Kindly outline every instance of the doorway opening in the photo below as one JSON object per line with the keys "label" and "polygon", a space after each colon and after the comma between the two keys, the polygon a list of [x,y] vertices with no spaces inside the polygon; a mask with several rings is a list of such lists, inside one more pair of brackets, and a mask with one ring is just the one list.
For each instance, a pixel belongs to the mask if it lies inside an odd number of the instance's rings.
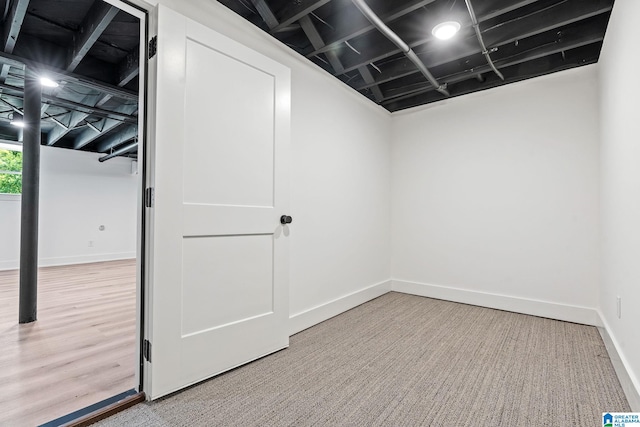
{"label": "doorway opening", "polygon": [[[146,13],[117,0],[66,0],[63,5],[47,0],[0,0],[4,33],[0,35],[0,222],[0,371],[0,425],[39,425],[132,390],[141,390],[139,337],[141,303],[143,190],[144,180],[143,137]],[[28,270],[35,275],[35,315],[26,321],[23,317],[24,289],[30,282],[23,277]],[[27,107],[35,98],[24,88],[27,80],[38,81],[39,112]],[[25,238],[35,240],[38,254],[33,263],[24,261]],[[38,117],[38,144],[29,144],[34,114]],[[25,212],[36,212],[36,227],[24,223]],[[24,202],[33,195],[33,179],[37,182],[36,204]],[[37,173],[32,170],[35,148],[38,154]]]}

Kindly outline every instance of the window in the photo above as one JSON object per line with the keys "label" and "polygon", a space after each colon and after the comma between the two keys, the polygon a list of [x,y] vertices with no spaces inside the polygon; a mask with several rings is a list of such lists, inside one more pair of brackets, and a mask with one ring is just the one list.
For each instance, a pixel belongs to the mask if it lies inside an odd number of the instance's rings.
{"label": "window", "polygon": [[22,153],[20,149],[22,147],[7,145],[9,144],[0,144],[0,194],[21,194],[22,184]]}

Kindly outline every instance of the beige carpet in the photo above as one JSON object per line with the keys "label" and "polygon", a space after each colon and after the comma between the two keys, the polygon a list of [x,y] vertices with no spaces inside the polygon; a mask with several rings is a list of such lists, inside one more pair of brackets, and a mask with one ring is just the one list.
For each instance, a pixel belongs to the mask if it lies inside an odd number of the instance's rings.
{"label": "beige carpet", "polygon": [[445,426],[599,426],[602,411],[630,411],[598,331],[593,327],[395,293],[390,293],[291,337],[290,348],[213,379],[156,403],[139,405],[98,424],[102,426],[412,426],[422,425]]}

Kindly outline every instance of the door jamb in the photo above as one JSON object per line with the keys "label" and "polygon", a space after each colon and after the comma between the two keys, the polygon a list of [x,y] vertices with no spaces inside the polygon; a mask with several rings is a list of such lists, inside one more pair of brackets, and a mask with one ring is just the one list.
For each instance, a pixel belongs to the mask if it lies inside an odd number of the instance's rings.
{"label": "door jamb", "polygon": [[138,142],[138,173],[137,222],[136,279],[136,372],[135,372],[137,392],[143,392],[145,388],[145,361],[143,355],[143,343],[147,335],[146,309],[150,284],[149,274],[147,270],[149,241],[151,230],[149,226],[149,213],[144,200],[145,191],[149,184],[149,171],[152,167],[150,163],[152,157],[148,156],[150,142],[147,137],[148,108],[148,94],[150,89],[148,83],[148,45],[151,13],[153,6],[143,1],[137,0],[102,0],[140,19],[139,79]]}

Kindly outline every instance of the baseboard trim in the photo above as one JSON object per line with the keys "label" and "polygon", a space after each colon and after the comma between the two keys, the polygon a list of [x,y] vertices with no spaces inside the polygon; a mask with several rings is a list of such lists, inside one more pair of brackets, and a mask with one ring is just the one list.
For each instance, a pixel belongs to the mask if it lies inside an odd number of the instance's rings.
{"label": "baseboard trim", "polygon": [[391,289],[391,281],[387,280],[328,302],[290,316],[289,321],[289,335],[293,335],[351,309],[366,302],[388,293]]}
{"label": "baseboard trim", "polygon": [[[45,267],[92,263],[130,259],[136,258],[136,252],[123,252],[121,253],[112,253],[89,255],[84,255],[64,257],[44,258],[39,259],[38,264],[39,267]],[[19,268],[19,260],[13,260],[11,261],[0,261],[0,271],[5,270],[14,270]]]}
{"label": "baseboard trim", "polygon": [[602,326],[598,327],[599,331],[604,343],[618,378],[621,385],[633,412],[640,412],[640,380],[634,376],[629,368],[628,362],[621,352],[619,352],[619,346],[613,335],[607,322],[601,312],[598,312],[601,319]]}
{"label": "baseboard trim", "polygon": [[18,261],[0,261],[0,271],[11,270],[13,270],[18,269],[18,265],[19,265]]}
{"label": "baseboard trim", "polygon": [[509,296],[436,285],[397,280],[393,279],[391,286],[392,291],[462,303],[547,318],[595,326],[601,326],[600,317],[594,308],[583,307]]}

